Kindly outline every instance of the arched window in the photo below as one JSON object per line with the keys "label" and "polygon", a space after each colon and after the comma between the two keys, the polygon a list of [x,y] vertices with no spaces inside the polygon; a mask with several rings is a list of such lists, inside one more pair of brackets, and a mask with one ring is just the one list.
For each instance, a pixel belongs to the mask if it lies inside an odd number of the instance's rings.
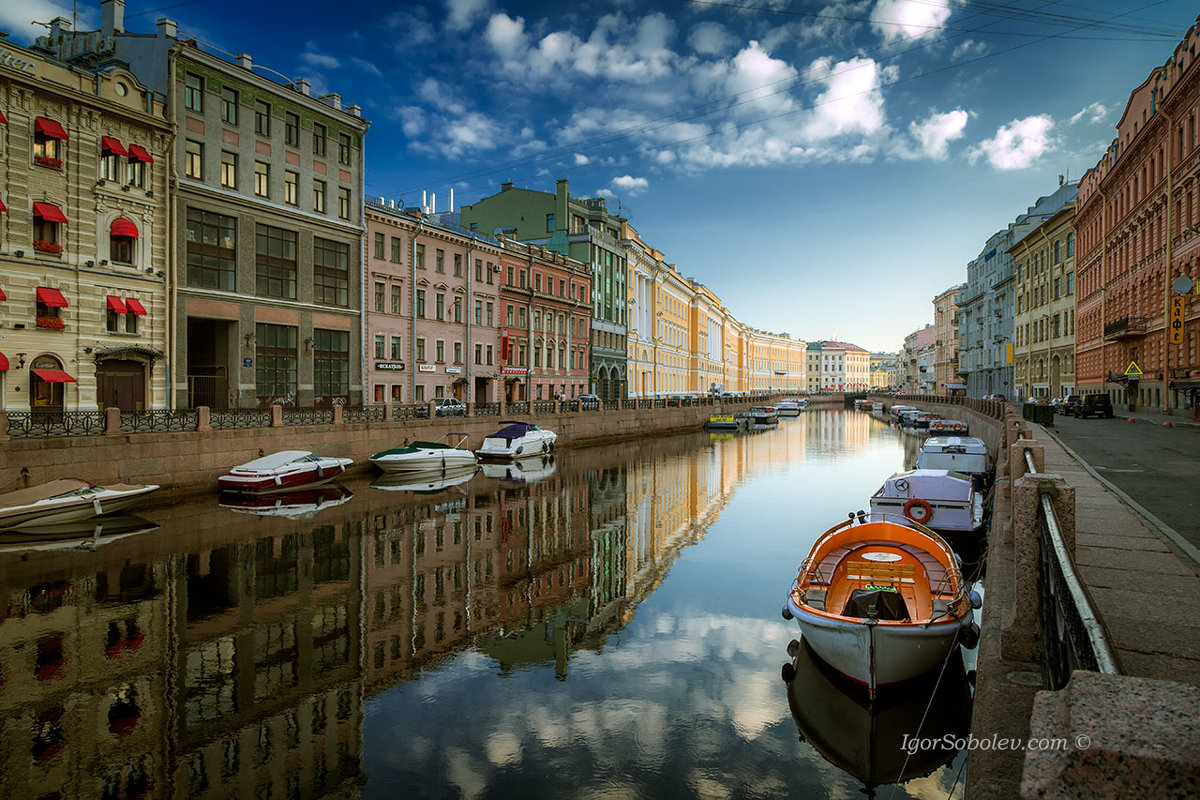
{"label": "arched window", "polygon": [[134,264],[135,245],[139,234],[137,227],[131,220],[124,218],[118,218],[110,225],[110,260],[115,263],[124,264]]}

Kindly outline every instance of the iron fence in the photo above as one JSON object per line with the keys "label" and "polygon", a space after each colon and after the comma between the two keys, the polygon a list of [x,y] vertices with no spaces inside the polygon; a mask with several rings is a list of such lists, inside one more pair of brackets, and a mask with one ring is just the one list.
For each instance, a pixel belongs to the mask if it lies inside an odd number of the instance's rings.
{"label": "iron fence", "polygon": [[343,409],[343,423],[351,423],[382,422],[386,420],[386,407],[381,405],[374,405],[363,407],[347,407]]}
{"label": "iron fence", "polygon": [[282,411],[282,421],[285,426],[312,425],[319,425],[332,424],[334,420],[334,412],[332,408],[319,409],[315,408],[298,408],[284,407]]}
{"label": "iron fence", "polygon": [[528,415],[530,412],[530,403],[526,401],[516,402],[506,404],[505,409],[506,414],[517,415]]}
{"label": "iron fence", "polygon": [[234,409],[219,411],[214,410],[210,412],[210,424],[213,429],[232,429],[266,427],[270,427],[272,423],[271,411],[260,409]]}
{"label": "iron fence", "polygon": [[474,406],[474,416],[499,416],[501,412],[499,403],[476,403]]}
{"label": "iron fence", "polygon": [[98,411],[85,411],[51,412],[33,411],[29,412],[7,412],[7,434],[14,438],[28,438],[89,435],[103,435],[105,431],[106,412]]}
{"label": "iron fence", "polygon": [[194,410],[154,409],[131,412],[123,412],[120,416],[121,432],[195,431],[198,425],[198,413]]}
{"label": "iron fence", "polygon": [[554,401],[535,401],[532,405],[534,415],[535,414],[552,414],[556,412],[556,405]]}
{"label": "iron fence", "polygon": [[392,420],[429,419],[429,409],[427,404],[400,405],[393,405]]}

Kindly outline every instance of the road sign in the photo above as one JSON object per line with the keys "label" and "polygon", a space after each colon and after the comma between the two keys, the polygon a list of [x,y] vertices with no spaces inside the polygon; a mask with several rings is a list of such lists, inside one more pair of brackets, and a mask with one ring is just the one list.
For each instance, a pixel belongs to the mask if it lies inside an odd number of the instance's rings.
{"label": "road sign", "polygon": [[1169,342],[1172,344],[1181,344],[1183,340],[1184,318],[1187,300],[1185,296],[1181,295],[1172,295],[1169,299]]}
{"label": "road sign", "polygon": [[1131,361],[1130,365],[1127,368],[1124,373],[1126,376],[1135,377],[1139,377],[1143,374],[1135,361]]}
{"label": "road sign", "polygon": [[1172,290],[1177,293],[1182,295],[1191,292],[1195,284],[1192,278],[1185,276],[1179,276],[1174,279],[1171,285]]}

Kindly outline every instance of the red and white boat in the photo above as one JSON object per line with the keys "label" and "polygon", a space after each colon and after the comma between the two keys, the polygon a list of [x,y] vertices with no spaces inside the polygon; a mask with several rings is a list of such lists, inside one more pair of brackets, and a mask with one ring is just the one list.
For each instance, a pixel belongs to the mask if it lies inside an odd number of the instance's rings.
{"label": "red and white boat", "polygon": [[217,479],[222,490],[255,494],[290,491],[323,485],[340,475],[353,463],[353,459],[319,456],[311,452],[290,450],[272,453],[233,468],[226,474]]}

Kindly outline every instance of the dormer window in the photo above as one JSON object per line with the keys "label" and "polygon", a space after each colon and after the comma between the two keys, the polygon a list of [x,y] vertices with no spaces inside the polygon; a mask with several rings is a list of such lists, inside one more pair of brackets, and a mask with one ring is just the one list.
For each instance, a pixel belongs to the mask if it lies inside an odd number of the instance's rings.
{"label": "dormer window", "polygon": [[138,229],[133,221],[123,218],[119,218],[113,222],[110,228],[110,260],[115,263],[124,264],[133,264],[136,241],[138,237]]}
{"label": "dormer window", "polygon": [[58,122],[46,118],[38,117],[35,121],[33,155],[35,163],[53,169],[62,169],[62,150],[59,143],[69,140],[66,132]]}

